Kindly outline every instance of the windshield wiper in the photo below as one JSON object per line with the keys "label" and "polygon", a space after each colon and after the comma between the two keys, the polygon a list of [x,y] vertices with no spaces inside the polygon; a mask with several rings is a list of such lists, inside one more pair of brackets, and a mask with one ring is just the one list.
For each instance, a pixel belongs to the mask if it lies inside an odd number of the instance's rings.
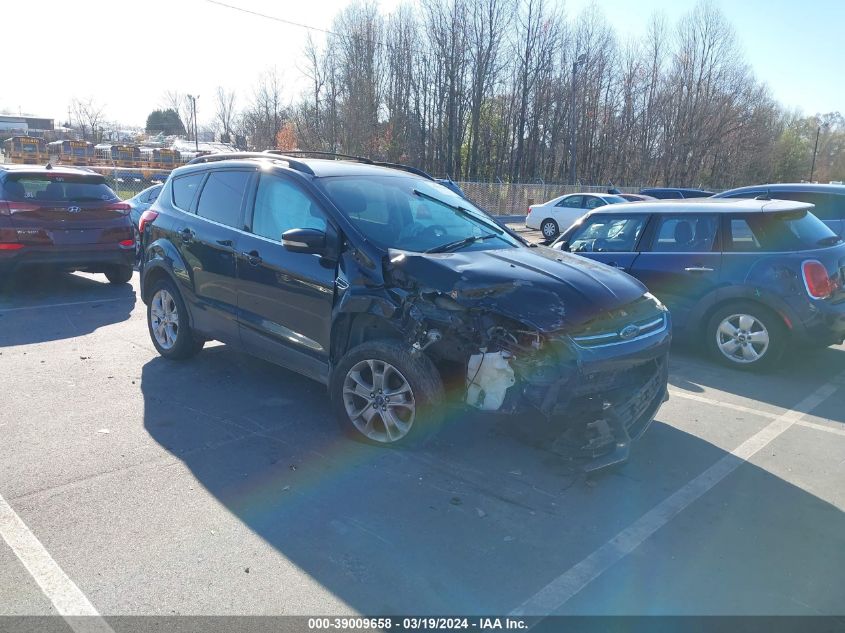
{"label": "windshield wiper", "polygon": [[832,235],[821,239],[817,241],[817,246],[830,246],[836,244],[841,241],[840,236]]}
{"label": "windshield wiper", "polygon": [[478,236],[471,236],[432,248],[425,251],[427,253],[442,253],[452,251],[482,240],[498,237],[496,234],[491,233]]}
{"label": "windshield wiper", "polygon": [[501,235],[506,231],[485,221],[469,210],[459,205],[454,205],[416,189],[414,189],[413,193],[418,196],[434,202],[446,207],[482,225],[486,228],[490,229]]}

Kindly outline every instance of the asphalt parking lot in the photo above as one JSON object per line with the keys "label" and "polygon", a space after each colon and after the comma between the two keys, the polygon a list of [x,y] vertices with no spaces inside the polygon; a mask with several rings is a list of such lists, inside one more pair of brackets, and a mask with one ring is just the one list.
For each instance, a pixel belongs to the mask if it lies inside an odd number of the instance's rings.
{"label": "asphalt parking lot", "polygon": [[320,384],[216,344],[184,364],[160,360],[150,344],[137,285],[111,286],[99,275],[40,274],[7,283],[0,295],[0,536],[0,614],[454,614],[845,614],[845,347],[787,359],[781,371],[764,376],[720,368],[687,349],[673,350],[669,400],[625,466],[588,481],[555,449],[555,432],[537,419],[466,416],[448,420],[432,444],[417,450],[378,449],[351,442],[339,433]]}

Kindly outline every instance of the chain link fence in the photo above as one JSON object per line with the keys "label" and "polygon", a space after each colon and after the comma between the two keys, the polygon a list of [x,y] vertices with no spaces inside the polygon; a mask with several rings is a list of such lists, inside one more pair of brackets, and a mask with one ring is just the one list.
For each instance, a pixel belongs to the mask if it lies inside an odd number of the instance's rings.
{"label": "chain link fence", "polygon": [[[456,181],[469,199],[492,215],[502,216],[525,215],[530,204],[541,203],[565,194],[578,192],[607,193],[609,185],[568,185],[548,183],[521,183]],[[87,168],[103,175],[106,179],[106,183],[124,200],[132,197],[152,185],[165,182],[171,170],[117,166],[111,166],[92,166]],[[622,193],[637,193],[641,187],[617,187]]]}
{"label": "chain link fence", "polygon": [[[599,186],[569,185],[541,183],[467,182],[456,182],[461,188],[469,199],[492,215],[502,216],[519,215],[525,215],[530,205],[544,202],[568,193],[607,193],[610,186],[606,185]],[[637,193],[641,187],[615,187],[623,193]]]}

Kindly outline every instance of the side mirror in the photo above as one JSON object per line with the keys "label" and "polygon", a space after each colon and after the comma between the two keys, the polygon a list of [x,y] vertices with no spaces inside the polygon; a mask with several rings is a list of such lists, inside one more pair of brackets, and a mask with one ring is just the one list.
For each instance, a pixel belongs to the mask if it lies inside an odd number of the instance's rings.
{"label": "side mirror", "polygon": [[565,241],[558,242],[555,246],[557,249],[568,252],[570,250],[570,246],[568,241],[564,240]]}
{"label": "side mirror", "polygon": [[286,230],[282,235],[282,244],[284,248],[292,252],[325,255],[327,248],[327,233],[318,229],[304,228]]}

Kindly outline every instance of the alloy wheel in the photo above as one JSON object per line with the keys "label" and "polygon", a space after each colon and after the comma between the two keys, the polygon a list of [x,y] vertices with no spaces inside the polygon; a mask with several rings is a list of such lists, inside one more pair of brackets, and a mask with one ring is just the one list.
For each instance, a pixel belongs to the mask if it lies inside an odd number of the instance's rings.
{"label": "alloy wheel", "polygon": [[151,319],[152,331],[157,343],[164,349],[170,350],[176,343],[179,332],[179,318],[178,309],[174,298],[166,289],[160,289],[154,295],[151,302]]}
{"label": "alloy wheel", "polygon": [[750,314],[733,314],[723,319],[716,331],[716,344],[721,353],[730,360],[737,363],[746,364],[757,362],[764,356],[769,348],[770,340],[768,330],[760,320]]}
{"label": "alloy wheel", "polygon": [[385,361],[374,359],[367,359],[357,363],[348,372],[343,383],[343,401],[347,415],[357,430],[370,440],[381,443],[391,443],[399,441],[410,432],[415,419],[416,407],[413,391],[407,380],[397,368]]}

